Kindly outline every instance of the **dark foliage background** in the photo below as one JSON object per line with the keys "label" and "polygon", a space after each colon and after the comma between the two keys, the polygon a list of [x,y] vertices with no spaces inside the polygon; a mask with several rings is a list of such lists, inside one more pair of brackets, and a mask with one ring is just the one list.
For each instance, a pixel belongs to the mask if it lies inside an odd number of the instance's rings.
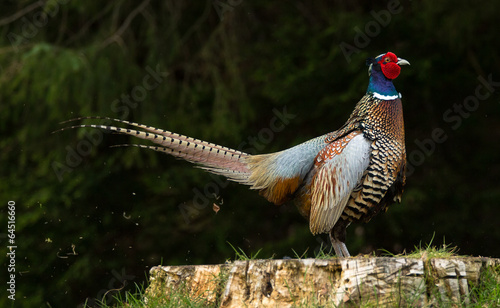
{"label": "dark foliage background", "polygon": [[[313,1],[142,1],[5,1],[0,4],[0,138],[1,149],[0,236],[3,251],[7,251],[7,201],[16,202],[16,303],[24,307],[69,307],[103,297],[108,290],[145,281],[148,268],[157,265],[219,263],[235,256],[228,242],[250,254],[262,249],[259,256],[265,258],[312,254],[327,237],[314,237],[293,206],[274,207],[254,192],[208,174],[160,153],[134,148],[109,148],[113,145],[137,141],[108,133],[102,136],[93,130],[52,131],[68,125],[58,123],[79,116],[100,115],[140,122],[228,146],[259,153],[277,151],[340,127],[366,90],[368,77],[364,59],[390,50],[411,62],[394,84],[403,94],[410,171],[403,201],[365,225],[352,225],[348,230],[348,246],[354,255],[385,249],[396,254],[425,242],[456,244],[462,254],[500,257],[498,164],[500,68],[498,29],[499,1]],[[271,131],[274,116],[285,111],[292,116],[282,130]],[[8,258],[0,254],[2,277],[6,277]],[[493,86],[479,88],[482,79],[494,81]],[[12,304],[5,295],[1,295],[0,306]],[[347,57],[340,46],[356,48]],[[211,207],[214,202],[222,208],[216,215]]]}

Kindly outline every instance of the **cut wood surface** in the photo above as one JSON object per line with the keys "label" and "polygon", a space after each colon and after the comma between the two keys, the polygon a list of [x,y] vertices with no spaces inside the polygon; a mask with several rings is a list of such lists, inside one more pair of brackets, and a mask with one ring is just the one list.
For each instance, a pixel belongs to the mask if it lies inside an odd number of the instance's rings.
{"label": "cut wood surface", "polygon": [[301,307],[316,306],[329,307],[369,305],[374,304],[378,306],[408,306],[419,307],[440,306],[444,304],[469,305],[471,288],[480,284],[482,272],[489,269],[497,269],[500,264],[500,259],[473,257],[458,257],[421,259],[400,257],[370,257],[319,259],[249,260],[217,265],[157,266],[150,270],[150,284],[146,292],[146,298],[160,297],[167,298],[177,292],[184,292],[193,298],[203,299],[217,307]]}

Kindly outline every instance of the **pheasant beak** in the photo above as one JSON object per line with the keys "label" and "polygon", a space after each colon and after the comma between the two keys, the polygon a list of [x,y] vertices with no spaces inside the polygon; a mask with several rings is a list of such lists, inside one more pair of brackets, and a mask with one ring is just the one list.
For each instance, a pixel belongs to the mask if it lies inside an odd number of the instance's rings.
{"label": "pheasant beak", "polygon": [[400,65],[410,65],[410,64],[407,60],[400,58],[398,58],[398,60],[397,64]]}

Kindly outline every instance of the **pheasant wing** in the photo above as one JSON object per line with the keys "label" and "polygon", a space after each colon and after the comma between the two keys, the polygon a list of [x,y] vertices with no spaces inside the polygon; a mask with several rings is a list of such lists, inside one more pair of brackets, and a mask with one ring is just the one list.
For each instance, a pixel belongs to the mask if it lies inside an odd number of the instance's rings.
{"label": "pheasant wing", "polygon": [[344,210],[352,192],[360,182],[370,162],[371,141],[365,138],[360,131],[355,131],[328,144],[316,157],[314,164],[315,171],[311,184],[311,202],[310,225],[311,232],[314,234],[329,232],[338,220]]}

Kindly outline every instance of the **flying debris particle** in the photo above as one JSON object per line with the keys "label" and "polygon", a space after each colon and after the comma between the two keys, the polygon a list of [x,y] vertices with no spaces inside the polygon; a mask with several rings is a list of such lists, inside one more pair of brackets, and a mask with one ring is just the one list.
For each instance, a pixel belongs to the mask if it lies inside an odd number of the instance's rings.
{"label": "flying debris particle", "polygon": [[131,215],[127,216],[126,217],[126,212],[123,212],[123,217],[126,219],[130,219],[131,217]]}
{"label": "flying debris particle", "polygon": [[72,244],[71,246],[72,250],[72,254],[68,253],[68,255],[78,255],[75,251],[76,245]]}
{"label": "flying debris particle", "polygon": [[213,203],[213,211],[217,214],[219,212],[220,208],[220,206],[215,203]]}
{"label": "flying debris particle", "polygon": [[56,254],[58,258],[65,259],[69,257],[67,256],[63,256],[59,254],[59,252],[56,253]]}
{"label": "flying debris particle", "polygon": [[69,257],[67,256],[75,256],[79,254],[75,252],[76,245],[72,244],[71,246],[72,250],[72,252],[68,253],[65,254],[67,255],[62,255],[60,254],[61,248],[59,248],[59,250],[56,254],[58,258],[65,259]]}

